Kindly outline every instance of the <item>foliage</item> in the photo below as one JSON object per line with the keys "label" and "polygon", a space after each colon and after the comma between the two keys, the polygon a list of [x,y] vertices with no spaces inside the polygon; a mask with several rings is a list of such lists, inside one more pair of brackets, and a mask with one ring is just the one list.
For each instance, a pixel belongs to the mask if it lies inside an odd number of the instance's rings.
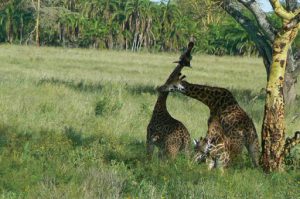
{"label": "foliage", "polygon": [[[94,0],[90,1],[84,0],[59,0],[51,1],[41,0],[40,19],[40,41],[41,45],[91,48],[122,49],[136,51],[146,50],[151,51],[178,51],[192,38],[197,39],[195,50],[205,53],[219,55],[227,54],[240,55],[253,55],[257,54],[257,50],[244,30],[228,16],[224,13],[217,2],[212,0],[162,1],[159,3],[148,0],[128,0],[124,1],[112,0]],[[37,15],[36,2],[29,0],[12,0],[11,3],[5,5],[4,9],[0,10],[0,42],[34,44],[35,27],[34,25]],[[276,24],[278,19],[274,17]]]}
{"label": "foliage", "polygon": [[[287,162],[287,172],[265,175],[261,170],[251,168],[249,159],[245,156],[222,175],[219,171],[208,171],[206,166],[196,164],[180,156],[176,161],[161,161],[156,157],[150,162],[146,159],[145,152],[146,127],[150,119],[153,107],[157,97],[155,87],[163,82],[174,66],[170,63],[178,58],[178,54],[155,54],[56,48],[43,47],[39,48],[9,45],[2,45],[0,57],[2,61],[0,67],[0,180],[0,198],[179,198],[297,198],[299,194],[299,162],[299,146],[292,151]],[[264,70],[260,59],[245,57],[219,57],[203,55],[193,55],[193,69],[184,69],[184,73],[191,82],[221,86],[230,89],[240,104],[253,119],[258,132],[260,132],[264,102],[264,95],[258,91],[265,86]],[[185,124],[193,137],[203,136],[206,132],[209,110],[197,101],[178,94],[170,94],[168,101],[168,108],[171,114]],[[293,132],[300,128],[297,116],[300,104],[299,98],[287,112],[287,132]],[[246,76],[242,74],[254,74]]]}
{"label": "foliage", "polygon": [[227,19],[221,25],[210,24],[208,32],[206,53],[210,54],[219,55],[254,55],[258,54],[256,49],[255,44],[251,39],[248,33],[235,22],[231,19]]}

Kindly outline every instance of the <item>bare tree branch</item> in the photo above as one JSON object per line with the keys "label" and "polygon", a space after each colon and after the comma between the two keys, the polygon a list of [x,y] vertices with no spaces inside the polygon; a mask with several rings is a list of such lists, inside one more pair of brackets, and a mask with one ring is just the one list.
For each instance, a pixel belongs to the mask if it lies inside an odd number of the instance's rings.
{"label": "bare tree branch", "polygon": [[294,15],[298,15],[300,12],[300,8],[299,8],[294,11]]}
{"label": "bare tree branch", "polygon": [[237,2],[235,3],[230,0],[224,0],[224,2],[222,5],[223,9],[230,15],[248,32],[255,43],[257,48],[264,59],[264,64],[266,69],[267,75],[268,77],[270,68],[269,68],[272,62],[272,50],[270,40],[264,36],[263,32],[255,25],[251,19],[241,13],[240,8],[242,5]]}
{"label": "bare tree branch", "polygon": [[282,5],[279,0],[269,0],[276,14],[281,18],[285,20],[289,20],[293,19],[298,11],[295,13],[287,11]]}
{"label": "bare tree branch", "polygon": [[266,13],[262,10],[259,4],[254,0],[237,0],[241,3],[254,15],[260,27],[266,34],[271,41],[273,41],[276,33],[277,32],[275,28],[271,25],[267,18],[267,17]]}
{"label": "bare tree branch", "polygon": [[300,14],[299,12],[296,16],[287,23],[285,24],[284,29],[285,29],[289,30],[288,29],[296,28],[298,27],[299,29],[300,25],[299,23],[300,21]]}

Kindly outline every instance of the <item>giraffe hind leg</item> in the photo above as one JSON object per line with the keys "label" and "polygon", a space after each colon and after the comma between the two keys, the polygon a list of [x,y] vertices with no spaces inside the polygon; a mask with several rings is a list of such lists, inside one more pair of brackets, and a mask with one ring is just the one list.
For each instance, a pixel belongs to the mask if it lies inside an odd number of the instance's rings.
{"label": "giraffe hind leg", "polygon": [[190,155],[190,147],[189,149],[190,144],[190,140],[189,139],[185,139],[183,140],[183,144],[182,148],[184,153],[187,159]]}
{"label": "giraffe hind leg", "polygon": [[246,145],[248,152],[249,155],[251,159],[254,166],[254,167],[258,167],[259,165],[259,145],[257,137],[256,139],[255,139],[250,143]]}

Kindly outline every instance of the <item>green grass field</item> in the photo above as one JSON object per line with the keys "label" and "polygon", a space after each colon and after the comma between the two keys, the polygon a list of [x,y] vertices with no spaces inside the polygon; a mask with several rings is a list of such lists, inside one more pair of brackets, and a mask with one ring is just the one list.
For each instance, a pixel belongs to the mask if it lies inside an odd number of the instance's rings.
{"label": "green grass field", "polygon": [[[157,97],[155,87],[163,83],[175,65],[171,63],[179,58],[179,54],[154,54],[55,48],[39,48],[2,45],[0,51],[0,198],[213,198],[300,198],[300,146],[294,150],[286,168],[286,172],[266,175],[259,169],[253,169],[246,155],[241,156],[240,161],[221,174],[219,170],[208,171],[206,165],[198,165],[180,155],[175,161],[161,161],[156,157],[150,162],[145,159],[145,145],[146,129]],[[182,70],[189,82],[225,87],[231,90],[241,105],[253,119],[259,135],[261,130],[264,102],[264,93],[260,90],[265,87],[266,81],[265,71],[261,59],[257,58],[221,57],[194,55],[192,62],[193,68]],[[172,92],[168,99],[168,108],[171,115],[183,122],[195,138],[205,135],[207,129],[208,109],[200,102]],[[295,131],[300,129],[300,119],[294,117],[299,114],[300,98],[297,102],[286,110],[287,133],[291,135]],[[300,86],[298,85],[298,94],[300,94]]]}

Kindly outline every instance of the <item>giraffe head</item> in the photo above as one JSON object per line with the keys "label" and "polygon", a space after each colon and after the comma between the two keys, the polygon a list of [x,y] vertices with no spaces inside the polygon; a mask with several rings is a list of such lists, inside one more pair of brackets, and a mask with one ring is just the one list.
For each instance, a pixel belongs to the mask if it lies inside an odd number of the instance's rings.
{"label": "giraffe head", "polygon": [[179,65],[184,66],[191,67],[190,62],[192,59],[191,53],[192,49],[194,46],[194,42],[192,41],[190,41],[187,48],[180,57],[179,60],[180,61],[176,61],[173,63],[178,63]]}
{"label": "giraffe head", "polygon": [[199,163],[204,162],[209,155],[211,150],[213,146],[213,140],[209,138],[205,137],[205,138],[202,137],[201,136],[199,140],[194,139],[194,150],[196,154],[194,158],[195,161]]}
{"label": "giraffe head", "polygon": [[172,77],[170,76],[164,85],[158,87],[157,90],[160,92],[169,92],[176,91],[185,92],[185,88],[182,84],[183,79],[187,77],[185,75],[181,75],[181,73],[177,74],[179,75],[175,75]]}
{"label": "giraffe head", "polygon": [[165,83],[165,84],[157,88],[158,91],[161,92],[179,91],[184,92],[185,88],[183,87],[181,83],[185,76],[181,76],[181,71],[183,68],[184,67],[190,67],[190,62],[192,58],[191,53],[194,43],[192,40],[190,43],[189,41],[188,47],[182,55],[180,56],[179,61],[178,61],[174,63],[178,63],[178,64],[172,72]]}

